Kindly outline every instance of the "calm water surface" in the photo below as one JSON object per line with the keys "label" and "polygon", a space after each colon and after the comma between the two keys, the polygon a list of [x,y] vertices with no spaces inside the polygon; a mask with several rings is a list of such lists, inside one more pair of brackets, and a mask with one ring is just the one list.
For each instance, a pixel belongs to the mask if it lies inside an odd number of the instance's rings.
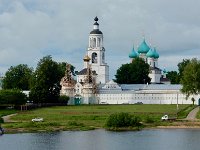
{"label": "calm water surface", "polygon": [[85,131],[67,131],[63,132],[43,133],[35,133],[13,134],[6,134],[0,137],[0,150],[200,150],[200,130],[196,129],[157,129],[155,130],[146,130],[134,132],[112,132],[103,130]]}

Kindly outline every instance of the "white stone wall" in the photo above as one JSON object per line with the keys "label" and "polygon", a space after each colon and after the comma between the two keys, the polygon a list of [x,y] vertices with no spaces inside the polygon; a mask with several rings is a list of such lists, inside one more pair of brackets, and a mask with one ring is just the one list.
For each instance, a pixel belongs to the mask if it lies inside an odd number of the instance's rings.
{"label": "white stone wall", "polygon": [[[191,97],[186,100],[186,96],[183,94],[179,92],[175,91],[164,91],[148,93],[139,92],[137,93],[128,93],[121,91],[123,92],[112,94],[113,93],[107,94],[98,94],[97,96],[99,100],[99,103],[103,103],[114,104],[134,104],[140,102],[141,102],[144,104],[183,104],[192,104]],[[198,99],[200,96],[196,96],[195,99],[195,104],[198,104]]]}

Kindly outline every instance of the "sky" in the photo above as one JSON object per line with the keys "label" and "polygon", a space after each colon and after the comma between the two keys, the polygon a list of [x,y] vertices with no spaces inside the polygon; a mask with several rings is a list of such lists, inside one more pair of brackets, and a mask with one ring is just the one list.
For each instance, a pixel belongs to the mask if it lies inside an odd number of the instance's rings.
{"label": "sky", "polygon": [[48,55],[51,55],[53,59],[58,62],[68,62],[75,66],[77,71],[83,69],[83,57],[86,53],[88,45],[88,37],[91,30],[92,30],[95,16],[99,18],[100,29],[103,33],[104,37],[104,46],[106,50],[106,61],[110,67],[110,79],[114,78],[117,69],[123,64],[131,62],[128,56],[134,44],[135,50],[142,41],[144,36],[148,45],[156,48],[160,56],[158,64],[161,69],[165,69],[169,71],[173,70],[177,70],[177,64],[184,59],[200,58],[200,8],[200,0],[0,0],[0,73],[4,74],[11,66],[15,66],[21,64],[26,64],[30,67],[35,68],[39,60]]}

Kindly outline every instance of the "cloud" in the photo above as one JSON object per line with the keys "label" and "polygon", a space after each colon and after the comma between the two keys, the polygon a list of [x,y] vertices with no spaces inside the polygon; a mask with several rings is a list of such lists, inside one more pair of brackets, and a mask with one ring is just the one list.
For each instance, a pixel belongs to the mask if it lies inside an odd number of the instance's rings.
{"label": "cloud", "polygon": [[88,44],[88,37],[89,33],[92,29],[93,19],[96,15],[99,17],[100,30],[104,33],[104,45],[106,49],[106,60],[110,67],[111,78],[113,77],[118,67],[123,63],[129,62],[128,54],[131,50],[134,43],[135,49],[140,44],[144,34],[148,44],[155,46],[160,55],[159,63],[161,68],[169,68],[169,70],[177,69],[177,63],[184,58],[192,58],[200,55],[200,45],[199,41],[200,33],[200,20],[197,18],[200,11],[198,7],[200,5],[200,1],[196,0],[187,1],[173,0],[163,1],[165,0],[133,0],[103,0],[99,1],[95,0],[88,0],[86,1],[76,0],[5,0],[0,0],[0,72],[4,72],[12,65],[16,65],[24,63],[30,66],[35,67],[37,63],[43,56],[52,55],[53,59],[57,61],[66,61],[73,64],[77,70],[81,69],[83,65],[82,59],[86,52]]}

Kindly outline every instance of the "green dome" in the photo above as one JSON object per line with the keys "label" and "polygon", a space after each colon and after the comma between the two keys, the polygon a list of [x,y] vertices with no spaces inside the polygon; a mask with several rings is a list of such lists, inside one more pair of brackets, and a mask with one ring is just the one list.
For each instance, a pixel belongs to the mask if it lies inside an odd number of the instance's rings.
{"label": "green dome", "polygon": [[159,58],[159,54],[157,52],[155,47],[154,49],[154,58],[157,58],[155,59]]}
{"label": "green dome", "polygon": [[134,50],[134,46],[133,48],[130,54],[129,53],[129,58],[134,58],[138,57],[138,53]]}
{"label": "green dome", "polygon": [[155,55],[154,50],[150,49],[149,48],[148,54],[147,52],[146,56],[151,58],[155,58]]}
{"label": "green dome", "polygon": [[147,53],[149,50],[150,49],[148,45],[146,44],[145,39],[143,41],[138,48],[138,53]]}

